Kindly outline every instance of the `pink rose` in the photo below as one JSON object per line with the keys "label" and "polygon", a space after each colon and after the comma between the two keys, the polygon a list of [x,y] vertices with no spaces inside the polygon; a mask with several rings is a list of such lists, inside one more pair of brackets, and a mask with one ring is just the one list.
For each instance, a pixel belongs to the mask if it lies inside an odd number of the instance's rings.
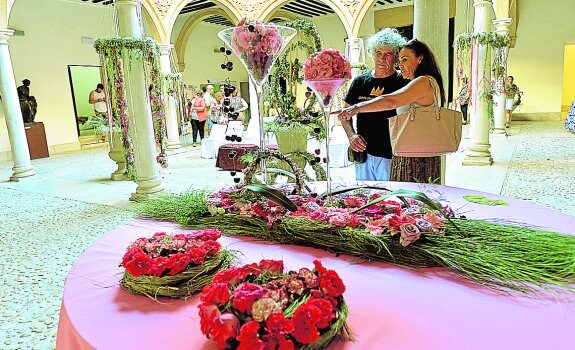
{"label": "pink rose", "polygon": [[402,224],[400,227],[400,233],[401,231],[400,240],[400,244],[405,247],[412,243],[420,238],[421,234],[420,230],[418,228],[415,224]]}

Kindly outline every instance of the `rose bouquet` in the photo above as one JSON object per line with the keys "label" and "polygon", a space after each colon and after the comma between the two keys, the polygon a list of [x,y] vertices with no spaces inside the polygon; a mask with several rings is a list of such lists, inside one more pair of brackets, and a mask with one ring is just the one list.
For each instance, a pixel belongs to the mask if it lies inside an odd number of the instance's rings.
{"label": "rose bouquet", "polygon": [[256,81],[261,81],[268,76],[270,70],[274,62],[274,58],[279,55],[283,47],[284,39],[273,24],[267,25],[256,21],[248,23],[244,17],[233,30],[231,40],[231,47],[234,53],[245,63],[246,67],[253,75]]}
{"label": "rose bouquet", "polygon": [[336,272],[325,268],[318,260],[314,261],[315,269],[301,268],[298,272],[292,271],[284,273],[283,261],[263,260],[255,263],[222,271],[215,276],[213,282],[204,288],[200,297],[199,313],[202,333],[212,340],[222,349],[255,350],[296,349],[323,349],[338,335],[346,341],[351,337],[346,321],[348,310],[343,297],[345,286]]}
{"label": "rose bouquet", "polygon": [[126,269],[120,284],[132,294],[145,295],[155,299],[158,296],[164,296],[184,298],[189,296],[198,291],[210,282],[215,273],[229,267],[234,257],[229,251],[222,249],[220,244],[216,241],[221,235],[221,231],[214,229],[205,229],[189,234],[183,234],[169,235],[163,232],[157,232],[150,238],[141,237],[129,245],[120,265]]}
{"label": "rose bouquet", "polygon": [[304,80],[315,80],[338,79],[351,79],[351,65],[347,58],[341,54],[337,49],[326,48],[313,54],[305,61],[303,68],[304,76]]}

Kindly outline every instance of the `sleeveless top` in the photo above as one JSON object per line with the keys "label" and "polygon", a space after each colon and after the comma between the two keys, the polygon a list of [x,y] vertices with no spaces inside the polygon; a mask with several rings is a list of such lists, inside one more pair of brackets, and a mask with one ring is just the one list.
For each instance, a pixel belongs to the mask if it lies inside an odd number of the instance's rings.
{"label": "sleeveless top", "polygon": [[[105,113],[107,112],[107,103],[104,101],[99,101],[101,102],[96,102],[94,105],[94,109],[96,112]],[[93,92],[93,96],[95,100],[101,99],[102,98],[106,98],[106,96],[104,92],[103,91],[99,93],[95,90]]]}
{"label": "sleeveless top", "polygon": [[[427,77],[430,84],[431,84],[432,88],[435,93],[435,97],[438,105],[442,104],[441,103],[441,93],[437,83],[435,79],[434,78],[430,76],[425,76]],[[410,104],[409,104],[397,108],[396,111],[397,115],[404,113],[408,111],[410,107]],[[414,107],[416,108],[423,107],[427,107],[433,105],[433,102],[431,105],[425,106],[418,105],[417,103],[413,103]]]}

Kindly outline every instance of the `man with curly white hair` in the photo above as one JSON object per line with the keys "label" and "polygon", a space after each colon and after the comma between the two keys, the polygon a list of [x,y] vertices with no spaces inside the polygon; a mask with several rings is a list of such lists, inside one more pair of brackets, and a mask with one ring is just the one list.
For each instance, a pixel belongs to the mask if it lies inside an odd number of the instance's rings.
{"label": "man with curly white hair", "polygon": [[[388,181],[390,177],[392,151],[388,123],[387,119],[396,115],[395,110],[368,113],[359,113],[356,117],[356,132],[351,121],[342,120],[342,124],[349,139],[350,145],[354,152],[356,180]],[[396,91],[405,86],[407,82],[395,68],[398,52],[406,43],[405,38],[400,35],[396,29],[384,28],[367,40],[367,52],[374,59],[375,68],[354,78],[344,99],[346,106],[355,105],[360,102],[370,100],[378,96]]]}

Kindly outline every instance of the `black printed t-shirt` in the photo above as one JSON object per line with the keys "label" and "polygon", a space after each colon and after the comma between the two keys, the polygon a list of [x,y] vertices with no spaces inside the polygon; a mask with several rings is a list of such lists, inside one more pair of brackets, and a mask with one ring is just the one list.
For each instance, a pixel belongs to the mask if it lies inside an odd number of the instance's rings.
{"label": "black printed t-shirt", "polygon": [[[389,129],[388,118],[396,116],[396,109],[392,110],[375,112],[369,113],[359,113],[357,116],[357,133],[363,137],[367,143],[367,153],[374,156],[392,159],[392,152]],[[344,101],[351,105],[361,102],[370,100],[378,96],[391,93],[396,91],[407,85],[408,81],[403,78],[399,72],[388,77],[384,78],[376,78],[372,75],[372,71],[369,71],[356,77],[352,82]]]}

